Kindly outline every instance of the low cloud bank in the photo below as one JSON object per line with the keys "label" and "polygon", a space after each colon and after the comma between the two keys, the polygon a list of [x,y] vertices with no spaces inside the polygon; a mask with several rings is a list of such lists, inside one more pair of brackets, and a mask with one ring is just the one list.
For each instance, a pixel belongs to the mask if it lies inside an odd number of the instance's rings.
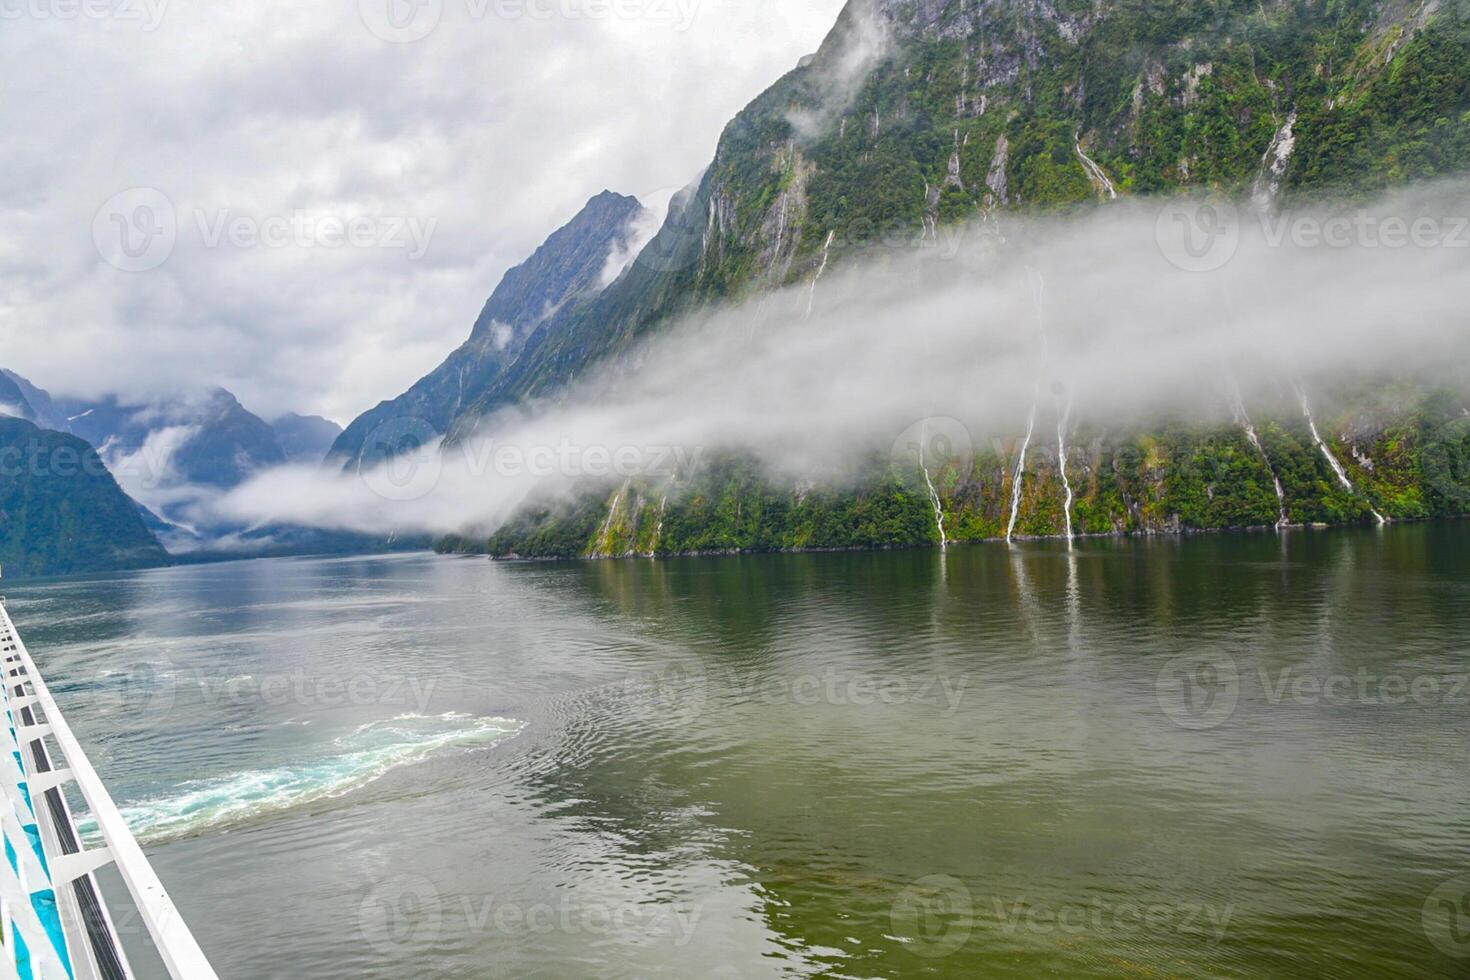
{"label": "low cloud bank", "polygon": [[1470,391],[1470,332],[1464,301],[1470,256],[1470,182],[1416,188],[1357,209],[1262,215],[1217,200],[1121,201],[1065,220],[986,219],[921,242],[845,243],[849,254],[819,281],[687,321],[577,384],[556,400],[505,411],[485,420],[477,436],[447,448],[409,422],[379,438],[420,449],[379,467],[347,475],[294,466],[265,473],[218,501],[219,514],[238,522],[286,522],[336,530],[441,533],[494,528],[530,500],[551,500],[594,477],[613,484],[634,476],[670,479],[716,449],[742,448],[757,452],[778,479],[838,479],[873,449],[883,451],[921,419],[953,418],[977,446],[1024,433],[1033,406],[1070,405],[1073,424],[1120,427],[1170,417],[1229,420],[1236,393],[1251,407],[1286,410],[1295,384],[1326,400],[1344,387],[1388,377]]}

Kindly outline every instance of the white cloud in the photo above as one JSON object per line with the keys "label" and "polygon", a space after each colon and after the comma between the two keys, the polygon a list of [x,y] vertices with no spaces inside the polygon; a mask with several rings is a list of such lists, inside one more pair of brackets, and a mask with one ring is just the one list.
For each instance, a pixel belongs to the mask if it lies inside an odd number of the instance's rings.
{"label": "white cloud", "polygon": [[[1470,335],[1464,330],[1463,272],[1470,241],[1460,210],[1470,184],[1459,182],[1392,196],[1356,216],[1362,233],[1314,214],[1294,214],[1264,227],[1247,217],[1238,237],[1189,240],[1162,202],[1124,201],[1068,221],[1006,222],[1007,243],[998,245],[993,224],[941,229],[940,241],[907,246],[827,271],[808,316],[809,288],[801,287],[671,328],[620,364],[605,365],[553,403],[502,413],[486,422],[484,437],[439,453],[437,446],[363,474],[339,475],[301,468],[268,473],[234,492],[221,504],[234,519],[288,521],[369,531],[392,529],[440,532],[494,527],[529,497],[553,498],[591,474],[614,486],[631,473],[663,478],[683,455],[737,446],[755,450],[783,480],[842,476],[863,453],[884,452],[925,418],[955,419],[975,447],[1020,437],[1034,404],[1051,420],[1069,405],[1072,419],[1092,433],[1173,419],[1230,422],[1236,385],[1258,418],[1296,416],[1292,384],[1304,384],[1319,406],[1382,380],[1445,383],[1461,391],[1470,416]],[[1344,245],[1331,245],[1321,230],[1349,228]],[[1421,245],[1404,244],[1407,228],[1429,229]]]}

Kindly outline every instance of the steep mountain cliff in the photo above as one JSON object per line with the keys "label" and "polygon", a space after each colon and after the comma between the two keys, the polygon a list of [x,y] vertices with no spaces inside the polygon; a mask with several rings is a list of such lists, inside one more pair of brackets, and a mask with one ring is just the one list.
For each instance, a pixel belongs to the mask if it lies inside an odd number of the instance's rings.
{"label": "steep mountain cliff", "polygon": [[445,434],[463,411],[497,387],[508,368],[517,363],[545,325],[556,321],[568,306],[601,289],[610,261],[633,244],[635,222],[644,209],[636,199],[606,191],[591,199],[577,216],[551,236],[525,263],[507,272],[489,299],[474,326],[470,338],[441,365],[398,398],[384,402],[354,421],[333,445],[328,461],[346,468],[394,454],[405,437],[417,443]]}
{"label": "steep mountain cliff", "polygon": [[914,241],[946,224],[1005,209],[1058,210],[1117,195],[1167,193],[1200,186],[1261,198],[1268,204],[1321,193],[1364,193],[1397,182],[1457,172],[1470,163],[1470,29],[1464,2],[1189,0],[852,0],[819,51],[763,94],[726,127],[713,162],[697,185],[676,200],[660,233],[615,284],[553,318],[515,362],[458,412],[454,429],[462,435],[493,410],[528,396],[552,394],[589,364],[628,349],[632,341],[682,312],[816,276],[819,269],[889,241]]}
{"label": "steep mountain cliff", "polygon": [[168,555],[146,526],[138,505],[125,495],[91,446],[72,435],[41,429],[26,420],[0,418],[0,561],[8,575],[41,576],[145,567],[167,563]]}
{"label": "steep mountain cliff", "polygon": [[[553,398],[592,365],[620,357],[638,340],[683,313],[819,277],[828,267],[876,251],[874,244],[931,240],[948,224],[1017,211],[1067,211],[1118,197],[1209,187],[1270,210],[1294,199],[1363,195],[1395,183],[1461,171],[1470,163],[1470,37],[1466,4],[1429,0],[852,0],[821,49],[764,93],[725,129],[713,162],[697,184],[675,199],[661,232],[609,288],[564,305],[453,414],[451,441],[467,437],[494,410],[530,397]],[[1113,533],[1423,516],[1464,510],[1456,413],[1427,392],[1392,405],[1337,404],[1312,421],[1279,406],[1262,412],[1254,433],[1167,421],[1130,433],[1077,431],[1067,455],[1077,477],[1075,512],[1064,513],[1059,461],[1032,453],[1019,480],[1019,443],[952,464],[931,489],[876,462],[866,478],[843,488],[772,487],[750,463],[733,454],[674,488],[626,487],[588,495],[578,505],[532,512],[490,541],[446,541],[446,546],[525,554],[586,554],[902,544],[938,541],[937,511],[953,540],[1062,532],[1071,513],[1078,533]]]}

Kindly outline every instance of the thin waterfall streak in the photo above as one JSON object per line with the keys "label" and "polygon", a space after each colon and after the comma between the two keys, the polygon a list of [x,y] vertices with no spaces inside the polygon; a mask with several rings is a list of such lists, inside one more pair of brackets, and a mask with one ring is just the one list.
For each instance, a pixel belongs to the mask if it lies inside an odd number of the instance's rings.
{"label": "thin waterfall streak", "polygon": [[1067,450],[1065,436],[1066,429],[1070,422],[1074,395],[1069,385],[1069,393],[1065,410],[1060,414],[1057,427],[1059,470],[1065,493],[1064,513],[1065,521],[1065,529],[1069,550],[1072,546],[1074,537],[1072,514],[1074,495],[1067,472]]}
{"label": "thin waterfall streak", "polygon": [[918,456],[920,468],[923,474],[935,515],[935,522],[940,538],[942,550],[947,550],[948,541],[944,524],[944,518],[941,499],[934,484],[924,457],[924,451],[927,440],[927,424],[921,433]]}
{"label": "thin waterfall streak", "polygon": [[813,311],[816,290],[828,264],[831,246],[835,238],[835,230],[829,230],[823,249],[821,262],[815,274],[810,287],[805,319],[809,319]]}
{"label": "thin waterfall streak", "polygon": [[618,490],[614,497],[605,520],[599,531],[596,548],[600,552],[605,552],[608,557],[612,556],[611,550],[606,543],[616,516],[617,510],[621,501],[625,487]]}
{"label": "thin waterfall streak", "polygon": [[1080,131],[1074,137],[1075,149],[1092,183],[1112,200],[1116,200],[1118,195],[1114,184],[1098,164],[1094,161],[1083,151],[1080,141]]}
{"label": "thin waterfall streak", "polygon": [[1034,432],[1037,413],[1035,400],[1033,400],[1026,437],[1022,445],[1019,458],[1013,480],[1011,512],[1006,537],[1007,544],[1012,542],[1016,525],[1018,520],[1026,457]]}
{"label": "thin waterfall streak", "polygon": [[1283,485],[1272,461],[1260,440],[1252,420],[1245,408],[1238,384],[1232,375],[1231,380],[1235,422],[1243,429],[1249,441],[1265,462],[1272,477],[1279,506],[1279,517],[1275,529],[1280,530],[1289,526],[1289,522]]}
{"label": "thin waterfall streak", "polygon": [[668,500],[668,494],[666,491],[660,502],[659,509],[659,516],[658,520],[647,557],[656,557],[658,547],[661,543],[666,513],[666,508]]}
{"label": "thin waterfall streak", "polygon": [[[1313,439],[1339,481],[1351,493],[1358,495],[1357,490],[1344,467],[1321,436],[1310,408],[1308,397],[1303,389],[1298,384],[1294,386]],[[1370,504],[1369,508],[1380,526],[1387,524],[1387,519]]]}

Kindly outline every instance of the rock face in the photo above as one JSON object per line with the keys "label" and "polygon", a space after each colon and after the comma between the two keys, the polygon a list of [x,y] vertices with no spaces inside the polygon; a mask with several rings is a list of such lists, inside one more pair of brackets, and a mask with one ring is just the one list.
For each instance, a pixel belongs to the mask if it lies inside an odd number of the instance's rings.
{"label": "rock face", "polygon": [[91,446],[77,437],[43,429],[19,418],[0,419],[0,561],[7,576],[44,576],[138,568],[168,563],[168,555],[147,527],[138,506],[122,491]]}
{"label": "rock face", "polygon": [[568,306],[600,291],[619,255],[630,251],[636,236],[635,226],[644,209],[636,199],[606,191],[591,199],[577,216],[551,236],[525,263],[507,272],[491,296],[475,324],[469,339],[437,368],[396,399],[384,402],[352,422],[331,448],[329,459],[335,466],[352,467],[390,455],[406,439],[424,441],[446,434],[467,406],[475,404],[509,372],[529,348],[540,342],[539,334],[557,323]]}

